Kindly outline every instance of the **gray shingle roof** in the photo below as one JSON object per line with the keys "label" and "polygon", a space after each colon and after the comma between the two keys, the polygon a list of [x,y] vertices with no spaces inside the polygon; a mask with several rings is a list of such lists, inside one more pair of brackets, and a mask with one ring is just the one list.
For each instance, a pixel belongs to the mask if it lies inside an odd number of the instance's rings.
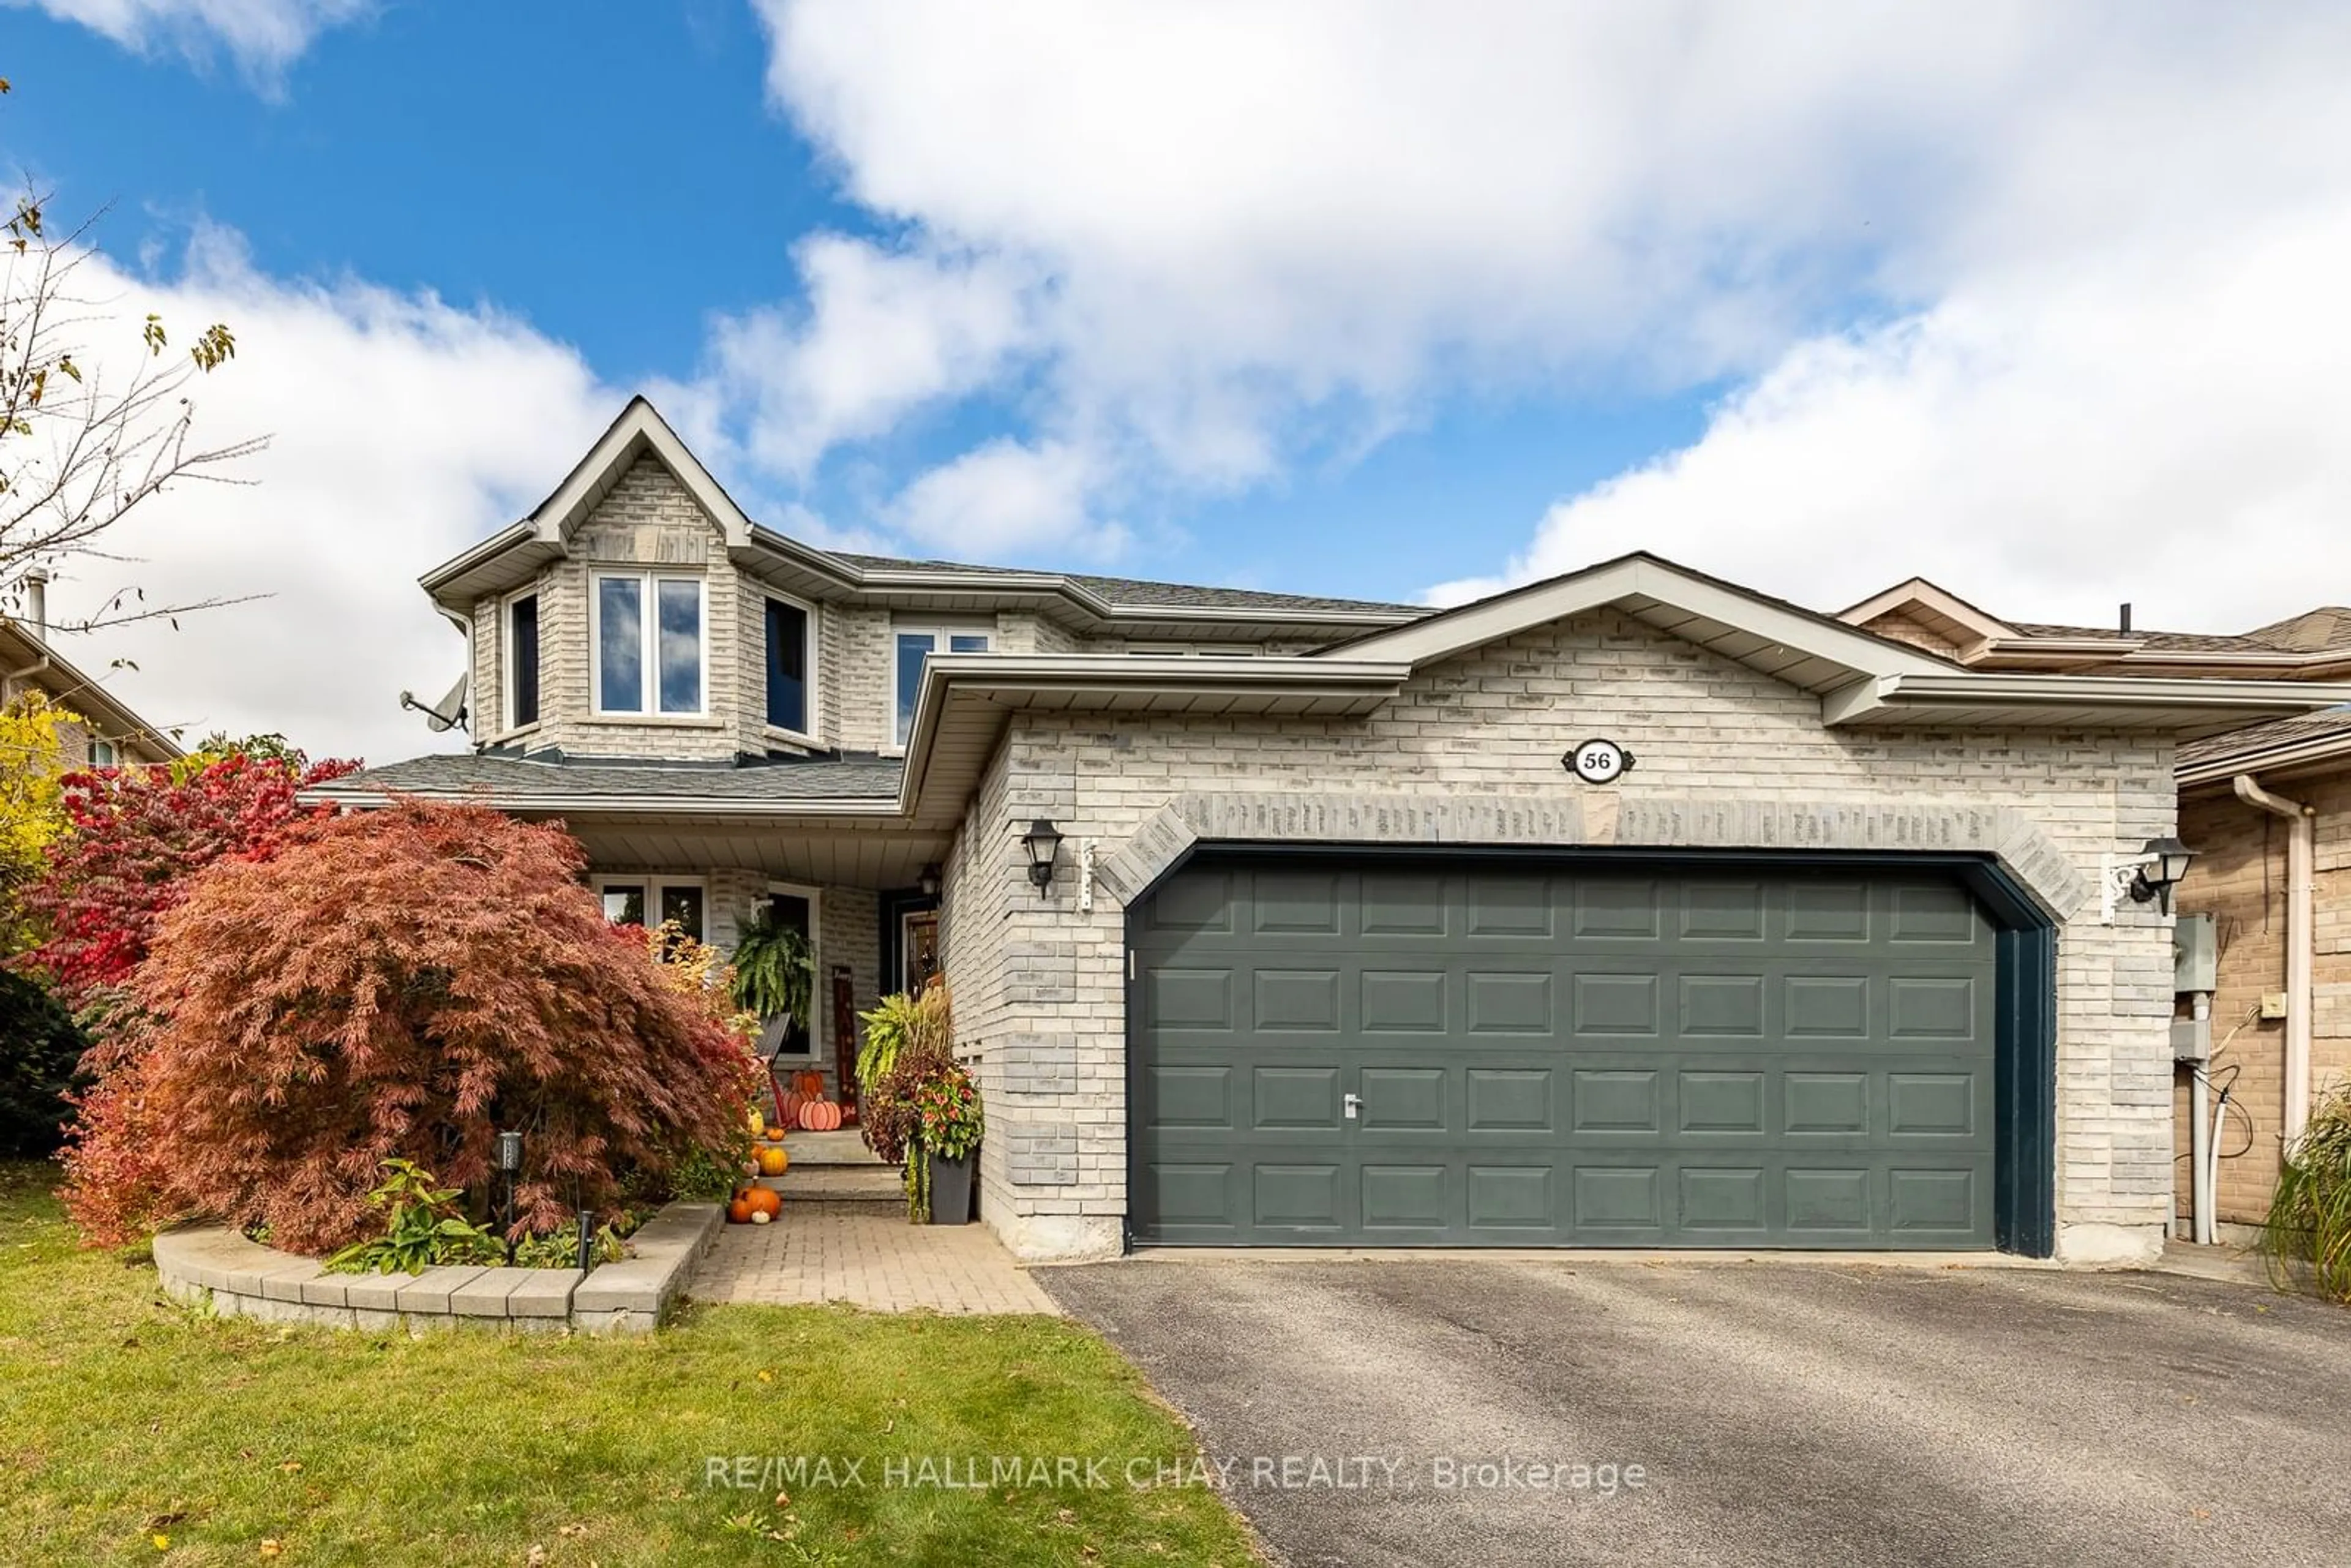
{"label": "gray shingle roof", "polygon": [[831,758],[774,760],[744,765],[528,759],[498,755],[447,754],[421,757],[366,769],[311,791],[319,799],[402,791],[438,797],[489,796],[503,800],[610,799],[617,804],[684,797],[744,801],[895,800],[904,764],[898,759],[862,756]]}
{"label": "gray shingle roof", "polygon": [[2017,631],[2032,637],[2099,639],[2137,643],[2152,650],[2227,653],[2239,652],[2258,653],[2293,652],[2283,644],[2251,634],[2195,633],[2135,630],[2127,634],[2113,627],[2095,628],[2046,623],[2011,622]]}
{"label": "gray shingle roof", "polygon": [[[1175,609],[1234,609],[1314,611],[1372,610],[1416,615],[1429,612],[1426,606],[1214,587],[1078,574],[1052,574],[1066,576],[1070,581],[1117,604]],[[995,574],[1010,569],[944,561],[907,559],[834,551],[836,558],[865,570],[919,570],[946,574]]]}
{"label": "gray shingle roof", "polygon": [[2256,756],[2277,748],[2339,738],[2351,743],[2351,707],[2336,707],[2278,719],[2180,745],[2176,760],[2182,769],[2210,764],[2224,758]]}

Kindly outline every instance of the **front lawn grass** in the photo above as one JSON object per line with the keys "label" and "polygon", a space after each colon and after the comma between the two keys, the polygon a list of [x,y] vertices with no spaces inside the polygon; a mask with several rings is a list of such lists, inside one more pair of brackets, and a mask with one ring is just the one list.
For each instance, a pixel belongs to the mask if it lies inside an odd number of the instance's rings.
{"label": "front lawn grass", "polygon": [[[0,1561],[59,1564],[109,1562],[597,1564],[898,1563],[1254,1563],[1245,1530],[1211,1490],[1126,1485],[1127,1459],[1179,1464],[1194,1455],[1193,1440],[1111,1348],[1083,1329],[1044,1318],[899,1317],[818,1308],[701,1307],[659,1336],[631,1341],[441,1334],[421,1339],[216,1320],[163,1298],[144,1259],[80,1250],[53,1197],[54,1166],[0,1162]],[[708,1460],[738,1456],[862,1459],[863,1487],[709,1485]],[[1103,1487],[986,1484],[993,1455],[1109,1457]],[[980,1490],[883,1485],[887,1462],[980,1457]]]}

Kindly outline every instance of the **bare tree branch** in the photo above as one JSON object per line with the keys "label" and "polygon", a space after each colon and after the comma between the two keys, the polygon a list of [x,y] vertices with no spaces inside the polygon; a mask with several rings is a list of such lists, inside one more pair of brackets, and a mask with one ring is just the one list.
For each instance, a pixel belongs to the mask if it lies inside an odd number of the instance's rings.
{"label": "bare tree branch", "polygon": [[[206,444],[195,439],[192,383],[235,357],[235,341],[227,326],[214,322],[181,354],[172,352],[165,323],[152,313],[130,334],[114,301],[80,293],[76,277],[92,257],[91,220],[60,235],[47,224],[47,194],[28,186],[0,229],[0,606],[19,609],[26,572],[75,559],[127,560],[106,548],[105,537],[134,509],[181,483],[239,484],[232,466],[265,448],[266,436]],[[178,615],[242,601],[214,599],[151,606],[137,588],[113,592],[93,612],[51,623],[54,630],[78,631]],[[132,339],[107,351],[91,347],[119,334]]]}

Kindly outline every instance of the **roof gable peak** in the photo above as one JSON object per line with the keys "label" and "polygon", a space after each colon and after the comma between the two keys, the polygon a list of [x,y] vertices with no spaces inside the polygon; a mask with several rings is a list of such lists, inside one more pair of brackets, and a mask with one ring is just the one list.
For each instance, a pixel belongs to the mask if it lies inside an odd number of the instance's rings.
{"label": "roof gable peak", "polygon": [[1603,608],[1614,608],[1650,626],[1805,689],[1821,693],[1867,676],[1952,673],[1951,661],[1640,550],[1588,568],[1513,589],[1435,614],[1405,626],[1360,637],[1325,651],[1332,657],[1429,664],[1555,621]]}
{"label": "roof gable peak", "polygon": [[560,483],[525,519],[535,538],[549,545],[561,546],[641,461],[652,460],[666,471],[708,517],[729,548],[745,548],[750,543],[752,523],[648,399],[638,393]]}

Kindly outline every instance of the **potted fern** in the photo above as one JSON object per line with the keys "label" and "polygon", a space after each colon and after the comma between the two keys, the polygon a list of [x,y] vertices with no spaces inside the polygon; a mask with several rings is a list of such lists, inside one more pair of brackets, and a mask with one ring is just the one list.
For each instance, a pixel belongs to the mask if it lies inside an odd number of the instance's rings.
{"label": "potted fern", "polygon": [[732,958],[734,972],[732,994],[737,1005],[764,1019],[760,1054],[771,1057],[796,1023],[807,1023],[811,1015],[815,965],[808,936],[780,918],[773,904],[762,906],[742,931]]}

